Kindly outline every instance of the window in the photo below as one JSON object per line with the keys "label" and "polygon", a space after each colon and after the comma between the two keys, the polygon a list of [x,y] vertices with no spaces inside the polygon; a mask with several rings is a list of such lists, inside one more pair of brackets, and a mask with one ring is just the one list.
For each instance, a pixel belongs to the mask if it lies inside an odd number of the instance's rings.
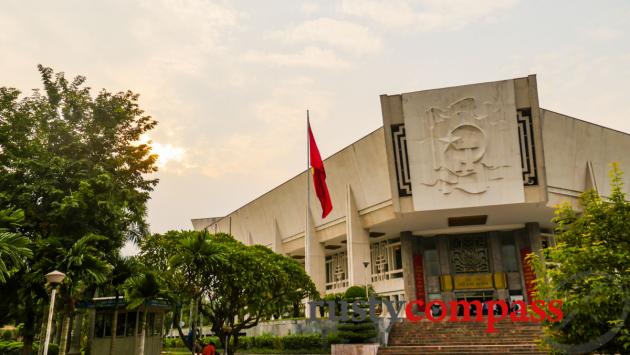
{"label": "window", "polygon": [[426,271],[425,269],[426,276],[440,276],[440,270],[439,259],[438,254],[436,249],[424,249],[424,259],[425,265]]}
{"label": "window", "polygon": [[126,336],[134,336],[134,332],[136,324],[136,319],[137,313],[133,312],[135,313],[128,313],[127,317],[126,318]]}
{"label": "window", "polygon": [[118,312],[116,335],[119,336],[124,336],[125,334],[125,329],[126,319],[127,313],[123,312]]}
{"label": "window", "polygon": [[371,255],[371,276],[372,282],[387,280],[395,278],[402,278],[403,274],[402,269],[402,253],[400,240],[397,238],[374,243],[372,243],[370,247]]}
{"label": "window", "polygon": [[515,246],[514,241],[512,237],[502,238],[501,252],[503,268],[505,272],[519,272]]}
{"label": "window", "polygon": [[103,337],[104,327],[104,314],[100,313],[97,313],[95,319],[95,325],[94,336],[98,338],[99,338]]}
{"label": "window", "polygon": [[104,323],[104,336],[107,337],[111,337],[112,333],[112,313],[105,313],[104,315],[103,313],[104,320],[103,325]]}
{"label": "window", "polygon": [[348,266],[347,265],[347,252],[340,252],[326,257],[326,290],[330,290],[339,288],[343,288],[348,286],[347,273]]}

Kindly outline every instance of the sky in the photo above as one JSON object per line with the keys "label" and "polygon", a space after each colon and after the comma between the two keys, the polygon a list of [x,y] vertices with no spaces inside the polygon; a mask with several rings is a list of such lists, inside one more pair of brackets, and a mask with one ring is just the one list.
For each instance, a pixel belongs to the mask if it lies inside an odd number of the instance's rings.
{"label": "sky", "polygon": [[541,107],[630,133],[630,1],[407,0],[267,1],[158,0],[68,1],[1,0],[0,5],[0,86],[17,87],[27,94],[42,85],[35,66],[40,63],[70,76],[85,75],[93,92],[105,88],[110,91],[131,90],[140,94],[140,106],[160,123],[147,137],[159,155],[159,184],[150,197],[148,219],[152,232],[191,228],[190,219],[225,215],[305,169],[305,109],[310,109],[312,127],[324,158],[382,126],[379,96],[435,88],[520,77],[536,73]]}

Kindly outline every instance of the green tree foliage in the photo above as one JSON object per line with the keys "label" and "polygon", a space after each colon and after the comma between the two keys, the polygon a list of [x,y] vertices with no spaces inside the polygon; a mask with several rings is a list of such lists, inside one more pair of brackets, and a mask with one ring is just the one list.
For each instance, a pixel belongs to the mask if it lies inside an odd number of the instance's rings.
{"label": "green tree foliage", "polygon": [[29,239],[34,256],[20,272],[13,275],[7,282],[15,287],[0,289],[0,309],[10,309],[12,321],[24,324],[25,354],[30,353],[36,323],[46,305],[40,302],[48,298],[43,283],[43,275],[52,270],[39,268],[39,260],[53,257],[47,247],[51,245],[68,250],[83,237],[93,235],[106,237],[99,244],[99,250],[111,255],[116,254],[126,239],[136,240],[148,232],[145,220],[147,199],[158,180],[149,178],[149,174],[154,172],[156,156],[151,154],[149,145],[139,143],[141,136],[155,126],[156,122],[142,111],[138,104],[138,95],[129,91],[116,93],[101,90],[94,97],[85,85],[85,77],[79,76],[71,80],[66,79],[63,73],[54,73],[52,69],[38,66],[44,89],[34,91],[24,98],[18,89],[0,87],[0,209],[7,208],[24,211],[24,220],[18,231]]}
{"label": "green tree foliage", "polygon": [[166,296],[163,285],[158,277],[152,271],[146,271],[129,278],[124,283],[123,288],[125,291],[125,297],[128,309],[136,309],[141,307],[142,311],[142,315],[140,332],[140,336],[137,344],[136,355],[144,355],[147,321],[148,307],[150,301]]}
{"label": "green tree foliage", "polygon": [[[373,321],[369,316],[369,305],[366,298],[366,289],[362,286],[352,286],[346,290],[343,298],[347,303],[358,302],[363,302],[360,307],[367,315],[360,320],[361,317],[355,316],[354,306],[349,309],[349,320],[345,321],[340,321],[337,328],[339,338],[345,343],[368,343],[374,340],[377,334],[375,325]],[[368,288],[369,295],[373,296],[373,290]]]}
{"label": "green tree foliage", "polygon": [[[204,315],[204,319],[211,323],[213,332],[223,340],[228,337],[229,351],[232,355],[238,346],[238,334],[245,329],[255,326],[261,321],[270,319],[280,311],[290,307],[306,298],[316,296],[315,286],[298,262],[275,253],[263,246],[246,246],[227,234],[212,235],[205,232],[172,231],[164,234],[150,236],[151,243],[140,242],[142,260],[149,260],[166,255],[169,261],[168,265],[161,264],[157,266],[165,276],[171,296],[179,297],[179,303],[193,301],[194,309],[199,307]],[[180,336],[185,344],[187,340],[178,326]],[[179,313],[176,309],[174,315]],[[176,326],[179,321],[175,319]]]}
{"label": "green tree foliage", "polygon": [[208,296],[209,301],[205,304],[204,313],[212,323],[212,330],[222,339],[235,339],[232,343],[228,342],[228,354],[233,355],[238,345],[238,334],[244,330],[256,326],[260,321],[270,319],[281,309],[289,307],[305,298],[314,297],[317,293],[314,285],[300,264],[294,260],[275,253],[269,249],[260,245],[246,246],[227,235],[220,234],[214,237],[217,241],[226,245],[221,272],[217,274],[215,284],[211,292]]}
{"label": "green tree foliage", "polygon": [[14,232],[24,220],[24,213],[20,210],[8,209],[0,210],[0,284],[6,283],[8,278],[26,264],[26,259],[34,256],[30,247],[30,241],[25,237],[18,233]]}
{"label": "green tree foliage", "polygon": [[62,305],[61,309],[63,316],[61,331],[60,354],[65,355],[71,322],[75,314],[75,305],[81,299],[86,297],[85,293],[91,285],[100,285],[105,283],[110,275],[111,266],[106,260],[106,255],[100,246],[107,242],[107,238],[91,234],[83,237],[76,241],[69,249],[65,249],[59,239],[53,238],[48,238],[42,242],[45,251],[42,258],[35,263],[34,268],[41,270],[59,270],[67,275],[59,288],[60,301]]}
{"label": "green tree foliage", "polygon": [[606,199],[601,197],[594,191],[589,191],[582,194],[579,201],[581,208],[580,212],[573,210],[569,204],[564,204],[557,209],[554,221],[556,225],[556,246],[545,249],[544,264],[535,258],[539,277],[536,284],[539,297],[549,300],[558,299],[563,301],[564,320],[560,322],[547,324],[548,342],[556,351],[578,353],[589,352],[595,349],[603,353],[629,353],[630,345],[628,314],[630,310],[630,205],[622,189],[621,172],[615,163],[611,172],[611,196]]}
{"label": "green tree foliage", "polygon": [[[110,291],[114,293],[115,297],[114,304],[114,311],[112,314],[112,329],[114,330],[118,329],[118,316],[120,305],[120,297],[123,292],[124,294],[124,286],[126,281],[133,276],[135,272],[140,269],[141,265],[135,259],[127,257],[123,257],[118,254],[113,256],[112,261],[112,270],[110,280]],[[117,343],[117,331],[112,331],[110,342],[110,355],[116,355]]]}

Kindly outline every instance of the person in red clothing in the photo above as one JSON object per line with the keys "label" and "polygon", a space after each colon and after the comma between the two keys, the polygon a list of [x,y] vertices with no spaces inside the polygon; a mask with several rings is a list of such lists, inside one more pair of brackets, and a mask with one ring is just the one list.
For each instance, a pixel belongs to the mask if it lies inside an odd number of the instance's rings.
{"label": "person in red clothing", "polygon": [[210,341],[203,349],[202,355],[219,355],[216,351],[216,347],[214,343],[215,342]]}

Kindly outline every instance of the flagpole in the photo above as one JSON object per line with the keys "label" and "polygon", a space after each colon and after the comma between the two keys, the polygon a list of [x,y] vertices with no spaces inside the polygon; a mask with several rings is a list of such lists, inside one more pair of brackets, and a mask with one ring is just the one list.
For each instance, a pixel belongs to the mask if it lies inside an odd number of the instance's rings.
{"label": "flagpole", "polygon": [[305,270],[310,274],[310,265],[311,260],[310,251],[310,238],[309,234],[310,230],[309,222],[310,216],[310,185],[309,187],[310,179],[310,136],[309,132],[310,124],[309,109],[306,110],[307,115],[306,136],[306,179],[306,188],[305,229]]}

